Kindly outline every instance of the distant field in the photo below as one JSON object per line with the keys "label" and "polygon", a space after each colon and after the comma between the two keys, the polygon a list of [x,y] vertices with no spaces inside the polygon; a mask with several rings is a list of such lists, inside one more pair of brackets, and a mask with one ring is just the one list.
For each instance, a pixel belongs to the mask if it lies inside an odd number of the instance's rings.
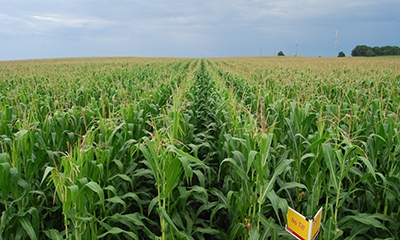
{"label": "distant field", "polygon": [[358,58],[244,57],[240,58],[186,59],[172,58],[90,58],[13,61],[0,62],[0,239],[292,239],[291,235],[285,231],[287,208],[291,207],[306,216],[313,217],[319,208],[323,208],[321,231],[316,239],[400,239],[400,58]]}
{"label": "distant field", "polygon": [[400,58],[400,56],[398,55],[396,56],[377,56],[377,58]]}

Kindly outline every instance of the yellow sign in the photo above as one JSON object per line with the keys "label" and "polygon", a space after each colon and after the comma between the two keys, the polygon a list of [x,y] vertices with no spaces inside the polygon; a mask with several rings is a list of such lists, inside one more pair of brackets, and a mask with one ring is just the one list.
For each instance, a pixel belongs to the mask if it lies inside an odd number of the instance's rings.
{"label": "yellow sign", "polygon": [[301,240],[313,240],[318,235],[320,228],[320,224],[322,212],[322,206],[320,209],[317,213],[313,219],[309,219],[299,213],[293,209],[289,207],[288,209],[286,230],[298,239]]}
{"label": "yellow sign", "polygon": [[318,234],[320,230],[321,223],[322,211],[322,206],[320,209],[314,217],[313,221],[312,222],[312,238],[311,238],[312,240],[315,239]]}

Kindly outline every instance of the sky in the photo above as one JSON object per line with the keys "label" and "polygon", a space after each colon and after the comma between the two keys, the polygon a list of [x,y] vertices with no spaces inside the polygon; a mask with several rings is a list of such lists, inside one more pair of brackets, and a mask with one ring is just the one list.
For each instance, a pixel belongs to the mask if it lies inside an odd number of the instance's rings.
{"label": "sky", "polygon": [[197,58],[243,56],[272,56],[281,50],[287,56],[296,55],[296,40],[298,56],[317,56],[334,57],[336,30],[338,34],[337,53],[342,50],[348,57],[355,45],[384,46],[400,46],[400,0],[213,0],[141,0],[0,0],[0,60],[77,57],[120,56],[151,57],[180,57]]}

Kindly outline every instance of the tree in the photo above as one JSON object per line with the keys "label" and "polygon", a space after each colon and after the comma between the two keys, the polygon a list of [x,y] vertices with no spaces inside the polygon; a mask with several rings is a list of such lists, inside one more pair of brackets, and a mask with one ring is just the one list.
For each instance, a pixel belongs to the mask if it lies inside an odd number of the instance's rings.
{"label": "tree", "polygon": [[375,54],[373,50],[372,49],[368,49],[366,52],[365,56],[370,57],[371,57],[375,56]]}
{"label": "tree", "polygon": [[345,57],[345,54],[342,50],[340,53],[339,51],[338,57]]}
{"label": "tree", "polygon": [[396,55],[400,55],[400,48],[397,46],[389,46],[377,47],[379,46],[372,47],[364,45],[358,45],[352,50],[351,55],[354,56],[369,56],[367,57],[376,56],[383,56]]}
{"label": "tree", "polygon": [[277,55],[280,56],[285,56],[285,54],[281,51],[279,51]]}
{"label": "tree", "polygon": [[366,52],[371,48],[365,45],[357,45],[352,51],[351,55],[354,56],[366,56]]}
{"label": "tree", "polygon": [[381,48],[377,46],[373,47],[372,49],[375,54],[375,56],[380,56],[384,55],[383,52],[382,48]]}

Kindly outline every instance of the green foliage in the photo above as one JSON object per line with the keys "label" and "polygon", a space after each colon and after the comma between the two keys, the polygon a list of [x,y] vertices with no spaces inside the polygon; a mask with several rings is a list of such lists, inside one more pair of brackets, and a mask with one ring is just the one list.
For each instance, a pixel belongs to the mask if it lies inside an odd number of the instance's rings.
{"label": "green foliage", "polygon": [[126,59],[61,60],[33,62],[1,62],[0,108],[0,239],[286,239],[291,236],[285,230],[287,207],[291,207],[307,216],[312,216],[323,206],[322,227],[318,239],[398,238],[400,190],[399,164],[400,148],[398,95],[400,70],[396,58],[391,61],[379,59],[309,60],[293,58],[271,59]]}
{"label": "green foliage", "polygon": [[376,56],[389,56],[400,55],[400,47],[396,46],[389,46],[377,47],[379,46],[372,47],[364,45],[357,45],[352,51],[351,55],[354,56],[365,56],[369,57]]}
{"label": "green foliage", "polygon": [[368,49],[365,54],[365,56],[370,57],[376,56],[375,55],[375,54],[373,50],[372,49]]}
{"label": "green foliage", "polygon": [[277,55],[280,56],[285,56],[285,54],[281,51],[279,51]]}
{"label": "green foliage", "polygon": [[345,57],[345,53],[342,51],[338,53],[338,57]]}

